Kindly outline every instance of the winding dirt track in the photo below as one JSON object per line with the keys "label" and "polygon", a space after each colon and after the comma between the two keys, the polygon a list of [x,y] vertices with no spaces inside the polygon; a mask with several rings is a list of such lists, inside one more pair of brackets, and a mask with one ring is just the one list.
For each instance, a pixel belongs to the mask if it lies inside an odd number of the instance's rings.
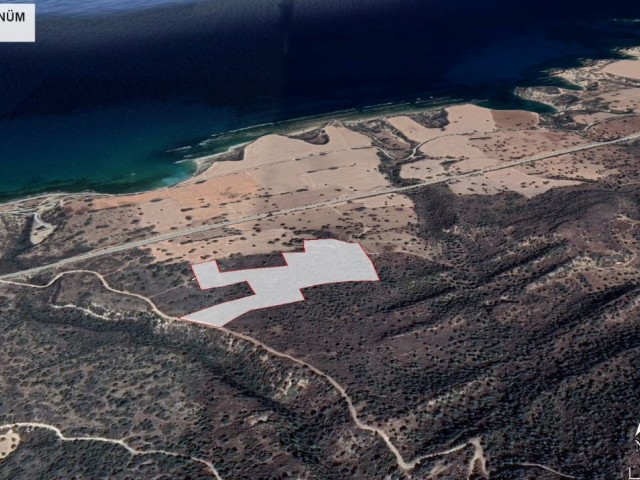
{"label": "winding dirt track", "polygon": [[[398,465],[401,469],[407,471],[411,470],[424,459],[446,455],[467,447],[470,443],[464,443],[447,450],[421,456],[410,461],[405,461],[401,454],[384,430],[366,424],[360,420],[353,401],[345,389],[333,377],[314,366],[302,360],[274,349],[252,337],[223,327],[216,326],[211,328],[216,328],[236,338],[242,339],[271,354],[286,359],[303,366],[328,381],[340,394],[346,403],[351,416],[356,426],[360,429],[372,432],[381,438],[395,457]],[[142,300],[149,305],[154,313],[167,320],[184,322],[179,318],[170,316],[159,310],[153,301],[143,295],[113,288],[109,284],[101,273],[89,270],[70,270],[58,274],[46,284],[40,285],[4,280],[0,279],[1,283],[10,284],[18,286],[42,289],[46,289],[56,283],[62,276],[77,274],[88,274],[96,276],[107,290],[115,293],[137,298]]]}
{"label": "winding dirt track", "polygon": [[[105,288],[116,293],[139,298],[148,304],[155,314],[167,320],[179,321],[179,319],[167,315],[158,309],[152,300],[142,295],[112,288],[101,273],[89,270],[71,270],[60,273],[44,286],[13,281],[11,279],[37,274],[73,263],[128,250],[184,236],[271,217],[345,203],[350,201],[408,191],[434,184],[442,183],[461,178],[471,177],[558,156],[631,141],[640,139],[640,132],[616,140],[604,142],[595,142],[545,153],[457,175],[425,181],[409,186],[384,189],[347,197],[340,197],[335,199],[267,213],[241,217],[227,221],[207,224],[166,233],[70,257],[51,263],[11,273],[0,275],[0,282],[10,284],[34,288],[48,288],[64,275],[75,274],[89,274],[97,276]],[[254,338],[222,327],[215,327],[231,336],[247,341],[273,355],[284,358],[303,366],[328,381],[339,393],[347,405],[350,414],[356,426],[360,429],[372,432],[382,440],[393,455],[399,468],[409,472],[425,459],[447,455],[471,446],[478,447],[476,438],[446,450],[420,456],[411,460],[405,460],[384,430],[361,422],[352,400],[344,388],[333,377],[310,364],[304,361],[274,349]],[[137,451],[121,440],[98,437],[65,437],[58,428],[47,424],[28,422],[18,422],[1,426],[0,429],[13,427],[45,428],[55,432],[62,441],[99,441],[120,445],[133,455],[161,454],[186,458],[206,465],[217,480],[221,478],[211,462],[186,455],[162,450]],[[520,466],[540,468],[566,478],[575,478],[543,465],[520,462]]]}
{"label": "winding dirt track", "polygon": [[54,432],[60,440],[70,442],[97,442],[117,445],[123,448],[129,453],[134,456],[157,455],[162,455],[185,459],[205,465],[217,480],[222,480],[212,463],[206,460],[186,455],[164,450],[150,449],[152,450],[138,450],[131,447],[123,440],[119,439],[112,439],[96,436],[68,437],[63,434],[59,428],[48,424],[36,422],[17,422],[9,424],[0,425],[0,430],[11,428],[15,429],[22,428],[26,428],[31,429],[35,428],[44,429]]}
{"label": "winding dirt track", "polygon": [[[333,386],[347,404],[348,410],[357,428],[374,433],[384,442],[387,448],[394,456],[397,464],[400,469],[408,473],[423,461],[430,458],[442,457],[469,447],[474,447],[474,454],[469,469],[469,477],[477,459],[481,461],[481,469],[488,475],[486,468],[486,461],[479,437],[472,438],[465,442],[445,450],[419,456],[409,461],[405,460],[386,432],[380,428],[365,424],[359,417],[353,401],[343,386],[331,376],[314,366],[302,360],[277,350],[250,336],[220,326],[208,326],[222,331],[231,336],[251,343],[255,346],[275,356],[286,359],[304,367],[326,380]],[[109,439],[102,437],[88,437],[66,438],[58,428],[46,424],[27,422],[0,425],[0,429],[12,427],[29,426],[41,428],[47,428],[55,432],[64,441],[87,441],[92,440],[117,444],[122,446],[130,453],[136,455],[162,454],[190,459],[197,462],[202,463],[208,467],[217,480],[223,480],[220,476],[212,463],[206,460],[179,453],[162,450],[139,451],[130,447],[122,440]],[[69,270],[58,274],[46,284],[40,285],[0,279],[0,283],[32,288],[45,289],[53,285],[63,276],[77,274],[89,274],[97,277],[106,289],[115,293],[140,299],[146,303],[156,315],[166,320],[183,322],[179,318],[170,316],[161,311],[150,298],[139,294],[111,287],[103,275],[91,270]],[[575,479],[576,477],[564,474],[548,466],[527,462],[516,464],[525,467],[541,468],[565,478]]]}

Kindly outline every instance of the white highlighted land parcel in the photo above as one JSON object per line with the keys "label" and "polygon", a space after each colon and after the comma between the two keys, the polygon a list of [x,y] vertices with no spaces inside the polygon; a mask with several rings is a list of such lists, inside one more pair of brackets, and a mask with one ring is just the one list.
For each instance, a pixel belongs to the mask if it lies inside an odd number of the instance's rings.
{"label": "white highlighted land parcel", "polygon": [[247,312],[258,309],[302,301],[305,299],[300,289],[324,284],[359,281],[380,281],[371,260],[359,244],[329,239],[304,241],[304,252],[282,253],[287,266],[221,272],[216,261],[192,265],[195,276],[201,289],[215,288],[247,282],[253,291],[254,295],[220,304],[182,317],[183,319],[213,326],[222,326]]}

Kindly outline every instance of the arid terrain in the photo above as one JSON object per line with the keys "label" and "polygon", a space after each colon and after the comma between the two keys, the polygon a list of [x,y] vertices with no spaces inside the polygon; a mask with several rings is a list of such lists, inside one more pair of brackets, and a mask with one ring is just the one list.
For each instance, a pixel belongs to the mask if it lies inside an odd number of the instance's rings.
{"label": "arid terrain", "polygon": [[[630,50],[628,59],[598,62],[554,73],[566,85],[519,88],[519,96],[554,108],[550,113],[492,109],[468,104],[363,120],[336,121],[287,135],[268,135],[226,153],[201,159],[198,176],[173,187],[128,195],[68,194],[47,195],[0,205],[0,315],[5,360],[1,365],[0,478],[51,479],[85,478],[260,479],[624,479],[630,467],[640,473],[640,457],[632,441],[639,419],[640,377],[640,196],[640,62]],[[282,252],[301,251],[303,240],[328,238],[359,243],[371,258],[381,281],[332,284],[304,289],[305,301],[249,312],[217,329],[178,320],[191,312],[253,294],[246,282],[205,291],[198,288],[190,264],[216,259],[223,270],[283,266]]]}

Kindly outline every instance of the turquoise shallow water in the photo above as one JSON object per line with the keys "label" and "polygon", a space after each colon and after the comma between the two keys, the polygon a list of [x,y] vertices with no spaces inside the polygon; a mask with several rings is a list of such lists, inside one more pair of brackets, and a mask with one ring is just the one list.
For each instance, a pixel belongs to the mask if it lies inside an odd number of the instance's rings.
{"label": "turquoise shallow water", "polygon": [[[271,127],[222,136],[203,147],[198,144],[214,135],[250,126],[394,102],[411,102],[417,98],[485,99],[498,108],[539,108],[516,100],[511,93],[516,85],[546,83],[544,68],[575,65],[579,57],[594,58],[610,56],[616,47],[640,44],[640,29],[636,23],[612,22],[609,18],[640,17],[640,2],[614,0],[591,5],[579,0],[554,1],[542,0],[524,16],[519,4],[502,0],[488,0],[482,4],[459,0],[342,0],[338,3],[318,0],[133,0],[40,0],[36,44],[0,44],[0,200],[50,191],[130,192],[171,184],[190,176],[194,165],[177,161],[189,154],[198,156],[251,138],[256,132],[267,133]],[[169,152],[193,144],[191,149]]]}
{"label": "turquoise shallow water", "polygon": [[167,153],[171,149],[183,146],[213,133],[233,128],[235,118],[227,111],[173,100],[157,103],[141,102],[77,113],[30,116],[0,121],[2,144],[2,174],[0,178],[0,191],[10,197],[45,191],[96,189],[108,192],[123,192],[160,186],[175,183],[190,176],[194,166],[190,163],[176,163],[179,152]]}

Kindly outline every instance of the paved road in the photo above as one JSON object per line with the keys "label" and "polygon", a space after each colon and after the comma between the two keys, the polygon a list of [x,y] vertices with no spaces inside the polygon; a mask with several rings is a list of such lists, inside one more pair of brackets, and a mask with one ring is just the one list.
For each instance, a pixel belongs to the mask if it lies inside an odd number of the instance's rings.
{"label": "paved road", "polygon": [[346,202],[395,193],[400,193],[421,188],[427,185],[442,183],[457,179],[475,176],[516,166],[523,165],[562,155],[640,139],[640,132],[616,140],[603,142],[597,142],[581,145],[544,153],[523,159],[505,162],[489,167],[461,174],[432,179],[408,186],[382,189],[346,197],[339,197],[334,199],[271,212],[240,217],[221,222],[211,223],[169,232],[78,255],[59,260],[51,263],[11,273],[0,275],[0,280],[4,280],[37,274],[73,263],[137,248],[164,241],[235,225],[312,209],[346,203]]}

